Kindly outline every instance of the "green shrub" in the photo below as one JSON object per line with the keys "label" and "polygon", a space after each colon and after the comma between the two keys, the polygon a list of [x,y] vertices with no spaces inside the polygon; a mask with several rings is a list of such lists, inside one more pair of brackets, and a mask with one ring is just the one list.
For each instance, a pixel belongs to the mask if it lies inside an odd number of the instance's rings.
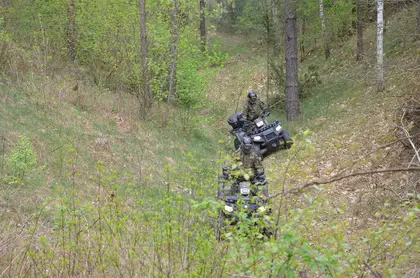
{"label": "green shrub", "polygon": [[26,136],[22,135],[16,145],[12,150],[8,160],[10,164],[11,172],[11,181],[15,183],[21,183],[24,177],[27,173],[33,169],[37,162],[37,156],[33,146],[30,141]]}

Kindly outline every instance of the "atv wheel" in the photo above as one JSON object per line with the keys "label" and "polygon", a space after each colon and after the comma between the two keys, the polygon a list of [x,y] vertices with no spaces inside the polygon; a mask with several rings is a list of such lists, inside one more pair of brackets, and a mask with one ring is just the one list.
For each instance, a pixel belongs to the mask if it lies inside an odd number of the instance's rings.
{"label": "atv wheel", "polygon": [[261,157],[263,156],[264,153],[265,155],[266,149],[261,149],[261,146],[259,144],[255,144],[254,142],[253,150],[255,153]]}
{"label": "atv wheel", "polygon": [[238,150],[241,144],[237,138],[235,138],[234,141],[234,145],[235,151]]}
{"label": "atv wheel", "polygon": [[284,147],[287,149],[290,149],[293,143],[293,141],[290,136],[288,132],[286,131],[284,131],[283,134],[284,143]]}

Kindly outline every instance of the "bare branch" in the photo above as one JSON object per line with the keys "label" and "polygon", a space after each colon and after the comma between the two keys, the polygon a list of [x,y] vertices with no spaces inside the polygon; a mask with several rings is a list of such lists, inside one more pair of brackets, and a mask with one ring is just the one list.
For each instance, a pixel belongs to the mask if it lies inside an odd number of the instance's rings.
{"label": "bare branch", "polygon": [[275,198],[280,195],[297,194],[301,192],[305,189],[312,186],[317,185],[327,184],[342,180],[348,178],[358,176],[368,175],[381,173],[396,172],[401,172],[420,171],[420,167],[410,167],[408,168],[397,168],[381,169],[369,171],[360,172],[356,172],[341,176],[342,175],[336,175],[334,176],[330,179],[324,179],[312,181],[308,182],[301,186],[282,192],[277,193],[269,197],[268,199],[272,199]]}
{"label": "bare branch", "polygon": [[384,145],[378,147],[378,149],[382,149],[390,146],[404,140],[417,137],[418,136],[420,136],[420,133],[417,133],[413,135],[407,137],[407,136],[400,138],[397,139],[391,142]]}
{"label": "bare branch", "polygon": [[378,272],[374,271],[371,267],[371,266],[366,263],[363,264],[370,270],[370,271],[374,276],[376,278],[383,278],[383,276]]}
{"label": "bare branch", "polygon": [[[403,121],[404,116],[405,118],[406,110],[404,110],[403,116],[401,118],[401,122],[402,126],[400,127],[403,131],[407,138],[410,143],[410,144],[414,150],[415,154],[416,155],[419,162],[420,162],[420,156],[418,151],[414,143],[411,139],[408,131],[405,127]],[[409,163],[411,164],[413,161],[413,160]]]}

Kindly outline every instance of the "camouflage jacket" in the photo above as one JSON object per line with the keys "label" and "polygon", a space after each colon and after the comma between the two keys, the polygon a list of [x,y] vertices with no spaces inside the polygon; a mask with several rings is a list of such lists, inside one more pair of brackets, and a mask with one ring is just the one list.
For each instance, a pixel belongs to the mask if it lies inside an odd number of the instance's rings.
{"label": "camouflage jacket", "polygon": [[241,151],[240,156],[240,160],[244,169],[244,170],[251,169],[253,174],[257,176],[264,173],[264,169],[262,164],[262,160],[260,156],[252,150],[249,154],[246,154]]}
{"label": "camouflage jacket", "polygon": [[247,121],[252,121],[259,117],[262,113],[268,109],[266,104],[258,99],[257,99],[256,103],[252,104],[249,100],[247,100],[244,106],[243,113],[243,115]]}

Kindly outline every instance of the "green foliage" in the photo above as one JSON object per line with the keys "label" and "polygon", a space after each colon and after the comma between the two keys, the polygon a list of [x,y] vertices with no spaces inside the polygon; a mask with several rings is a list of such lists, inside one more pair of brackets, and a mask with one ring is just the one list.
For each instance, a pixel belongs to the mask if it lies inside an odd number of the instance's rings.
{"label": "green foliage", "polygon": [[[139,13],[137,1],[117,0],[76,0],[77,65],[78,74],[98,85],[115,90],[125,90],[141,99],[144,93],[142,89],[142,75]],[[59,61],[68,60],[68,20],[67,10],[68,2],[58,0],[48,1],[17,0],[10,4],[5,13],[9,23],[6,27],[6,32],[12,34],[11,38],[14,42],[28,46],[45,69],[51,68]],[[171,97],[178,97],[178,102],[187,107],[198,107],[203,99],[207,81],[210,76],[206,72],[212,72],[214,66],[221,66],[226,57],[209,44],[208,48],[213,50],[210,54],[201,52],[197,28],[199,20],[199,12],[197,2],[182,0],[179,3],[176,28],[180,31],[177,58],[177,93]],[[147,1],[148,56],[150,84],[154,100],[165,100],[168,96],[168,80],[170,64],[173,59],[171,51],[171,14],[173,10],[173,1],[155,1]]]}
{"label": "green foliage", "polygon": [[235,26],[239,32],[246,33],[253,30],[261,31],[265,31],[265,29],[266,9],[267,1],[251,0],[253,1],[247,1],[243,9],[243,13],[239,16],[237,22]]}
{"label": "green foliage", "polygon": [[17,183],[21,183],[24,177],[29,171],[33,170],[37,162],[37,156],[33,146],[30,141],[26,136],[22,135],[19,139],[15,146],[11,151],[10,155],[8,159],[11,170],[11,176],[10,178],[12,182]]}
{"label": "green foliage", "polygon": [[318,66],[312,64],[308,66],[308,70],[302,75],[304,76],[301,75],[299,84],[300,96],[302,99],[306,99],[312,96],[313,89],[318,85],[322,83],[320,75]]}
{"label": "green foliage", "polygon": [[177,90],[178,92],[178,98],[180,102],[184,105],[188,107],[196,107],[200,105],[203,101],[205,97],[206,81],[203,75],[199,74],[198,70],[199,68],[199,61],[192,59],[184,58],[178,65],[177,76],[179,83]]}

